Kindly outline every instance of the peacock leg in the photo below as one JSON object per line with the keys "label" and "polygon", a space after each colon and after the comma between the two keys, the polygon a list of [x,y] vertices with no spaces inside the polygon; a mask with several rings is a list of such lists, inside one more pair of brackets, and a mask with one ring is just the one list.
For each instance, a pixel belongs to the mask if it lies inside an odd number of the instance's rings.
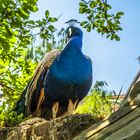
{"label": "peacock leg", "polygon": [[59,102],[55,102],[52,107],[52,113],[53,119],[56,118],[58,112],[59,106]]}
{"label": "peacock leg", "polygon": [[36,115],[39,116],[41,115],[41,112],[40,107],[43,102],[45,98],[44,92],[44,88],[42,88],[40,94],[39,99],[37,104],[37,108],[35,112]]}
{"label": "peacock leg", "polygon": [[78,101],[77,99],[75,103],[73,103],[71,99],[69,99],[68,108],[67,107],[68,113],[69,114],[71,114],[75,111],[77,103],[78,103]]}
{"label": "peacock leg", "polygon": [[74,110],[75,112],[78,102],[78,100],[76,100],[76,102],[74,104]]}

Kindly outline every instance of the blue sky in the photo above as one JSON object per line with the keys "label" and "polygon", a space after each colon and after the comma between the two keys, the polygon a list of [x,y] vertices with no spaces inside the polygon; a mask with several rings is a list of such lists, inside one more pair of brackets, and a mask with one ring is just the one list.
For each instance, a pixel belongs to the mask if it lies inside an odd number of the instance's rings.
{"label": "blue sky", "polygon": [[[123,31],[119,32],[119,36],[121,37],[121,41],[117,42],[118,41],[111,41],[102,36],[95,31],[88,33],[83,29],[84,34],[83,43],[83,51],[86,55],[90,56],[93,62],[93,84],[97,81],[105,81],[108,83],[108,87],[110,90],[114,90],[118,93],[122,85],[124,85],[123,92],[124,94],[140,67],[139,63],[136,59],[140,54],[140,34],[139,36],[140,30],[140,0],[131,1],[129,0],[108,0],[108,3],[111,4],[112,8],[112,12],[121,11],[122,11],[126,14],[122,17],[121,24],[122,28],[123,26]],[[68,26],[64,23],[72,18],[77,19],[81,22],[84,18],[84,16],[79,14],[78,11],[78,1],[74,0],[47,0],[49,1],[42,0],[38,0],[38,4],[39,10],[38,12],[31,15],[31,18],[38,19],[42,19],[40,18],[44,17],[45,10],[49,10],[51,15],[52,16],[57,17],[61,14],[59,21],[55,24],[57,28],[61,28],[62,27],[66,28]]]}

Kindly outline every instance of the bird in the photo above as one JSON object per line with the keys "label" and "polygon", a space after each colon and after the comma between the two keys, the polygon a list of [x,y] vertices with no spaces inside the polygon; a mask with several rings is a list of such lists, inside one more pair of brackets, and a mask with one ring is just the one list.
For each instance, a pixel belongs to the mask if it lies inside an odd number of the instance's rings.
{"label": "bird", "polygon": [[54,49],[46,54],[45,56],[38,65],[31,80],[30,81],[23,92],[15,108],[15,110],[18,114],[23,113],[25,117],[31,115],[34,117],[42,117],[46,119],[51,119],[59,117],[70,114],[72,114],[77,107],[79,103],[88,93],[91,87],[92,83],[92,62],[90,58],[83,53],[82,48],[83,33],[80,28],[73,25],[67,27],[66,32],[67,43],[62,51],[58,49]]}

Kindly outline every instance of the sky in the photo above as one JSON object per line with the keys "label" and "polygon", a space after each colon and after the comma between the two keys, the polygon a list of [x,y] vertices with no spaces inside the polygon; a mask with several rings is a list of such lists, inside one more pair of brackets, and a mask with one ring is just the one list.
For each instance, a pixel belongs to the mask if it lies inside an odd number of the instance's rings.
{"label": "sky", "polygon": [[[125,14],[121,20],[121,26],[124,30],[118,33],[122,41],[112,41],[99,34],[95,31],[89,33],[84,29],[82,29],[84,34],[83,39],[83,50],[84,54],[88,55],[92,59],[93,67],[93,86],[96,81],[106,81],[108,84],[108,89],[115,90],[117,94],[123,85],[123,95],[126,91],[134,78],[140,67],[140,65],[137,60],[137,57],[140,56],[140,34],[139,36],[140,30],[140,0],[108,0],[108,2],[112,7],[112,13],[119,11],[123,11]],[[43,18],[46,10],[50,10],[50,15],[54,17],[60,17],[58,21],[55,25],[58,29],[62,27],[67,28],[65,22],[72,18],[81,21],[85,19],[85,16],[78,13],[79,3],[78,5],[78,0],[42,0],[38,0],[38,6],[39,10],[37,13],[31,14],[31,18],[35,19],[35,20]]]}

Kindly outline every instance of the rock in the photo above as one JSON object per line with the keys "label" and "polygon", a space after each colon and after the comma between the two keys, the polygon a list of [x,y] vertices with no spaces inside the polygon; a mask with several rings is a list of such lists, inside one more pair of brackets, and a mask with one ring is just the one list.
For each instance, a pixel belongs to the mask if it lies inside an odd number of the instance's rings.
{"label": "rock", "polygon": [[39,118],[34,118],[27,120],[23,122],[17,126],[13,128],[1,129],[0,131],[0,135],[1,135],[3,139],[1,140],[70,140],[80,133],[82,131],[86,129],[94,123],[96,122],[91,115],[85,114],[81,115],[75,114],[76,115],[67,116],[55,119],[50,121],[46,121],[45,119]]}

